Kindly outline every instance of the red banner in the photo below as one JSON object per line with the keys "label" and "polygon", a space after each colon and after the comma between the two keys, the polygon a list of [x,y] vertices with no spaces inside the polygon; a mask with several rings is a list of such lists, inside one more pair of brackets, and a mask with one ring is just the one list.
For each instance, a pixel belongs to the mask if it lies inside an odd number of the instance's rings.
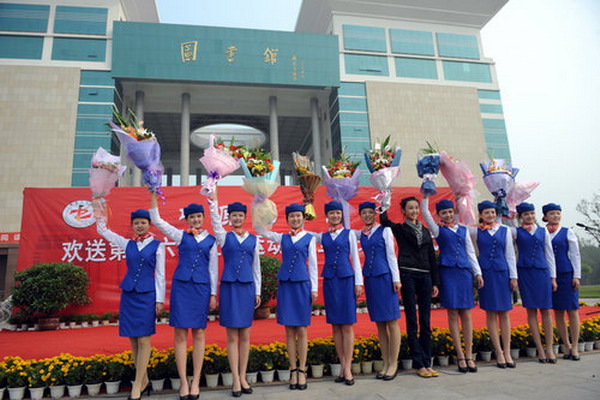
{"label": "red banner", "polygon": [[[18,271],[41,262],[67,262],[83,266],[90,276],[89,294],[93,303],[73,311],[91,313],[114,312],[118,310],[119,294],[118,286],[126,271],[126,263],[123,251],[109,243],[97,233],[95,222],[91,211],[90,192],[89,188],[61,188],[57,189],[28,188],[24,189],[23,213],[19,250]],[[107,199],[109,220],[109,229],[128,238],[133,234],[129,215],[132,210],[149,207],[150,196],[145,188],[137,187],[113,188]],[[165,187],[166,204],[159,204],[161,217],[176,227],[186,228],[185,220],[180,220],[183,207],[193,202],[203,204],[207,212],[204,226],[212,232],[208,215],[208,206],[204,197],[199,194],[199,187]],[[271,198],[277,205],[279,217],[272,230],[279,232],[288,232],[284,210],[286,205],[303,200],[298,186],[281,186]],[[166,242],[167,303],[172,274],[177,264],[178,250],[176,245],[155,228],[151,228],[157,239]],[[320,232],[326,229],[323,205],[330,200],[326,193],[326,188],[322,186],[317,189],[315,205],[318,216],[316,220],[306,222],[305,228],[310,231]],[[222,210],[229,203],[237,201],[250,205],[253,197],[239,187],[219,187],[219,201]],[[401,198],[413,195],[420,198],[418,188],[395,187],[393,195],[390,219],[401,222],[402,218],[398,204]],[[350,203],[356,208],[360,202],[370,200],[378,193],[371,187],[361,187],[357,195]],[[280,246],[259,236],[262,254],[280,257]],[[431,207],[442,198],[452,198],[449,188],[439,188],[439,193],[431,198]],[[354,211],[351,219],[353,227],[359,229],[362,225],[359,215]],[[323,264],[322,250],[319,245],[319,267]],[[246,228],[252,228],[249,219]],[[225,212],[223,224],[227,224]]]}

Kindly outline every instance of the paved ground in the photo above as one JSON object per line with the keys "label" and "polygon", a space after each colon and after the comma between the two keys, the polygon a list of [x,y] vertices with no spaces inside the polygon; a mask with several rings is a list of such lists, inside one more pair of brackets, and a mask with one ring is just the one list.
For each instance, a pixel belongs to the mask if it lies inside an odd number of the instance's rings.
{"label": "paved ground", "polygon": [[[413,373],[407,372],[399,375],[394,381],[384,382],[374,379],[373,375],[356,377],[356,384],[350,387],[332,382],[331,378],[317,381],[309,381],[309,388],[302,392],[288,390],[287,385],[275,384],[254,387],[253,395],[242,395],[244,400],[263,400],[342,399],[346,400],[357,399],[403,399],[412,400],[425,399],[429,400],[438,399],[524,399],[531,400],[540,399],[575,400],[581,399],[600,400],[600,352],[584,354],[579,362],[559,359],[558,364],[540,364],[534,359],[520,359],[515,370],[497,368],[495,363],[479,364],[479,373],[459,374],[454,367],[440,369],[441,374],[439,378],[422,379]],[[204,400],[232,398],[229,390],[203,390],[200,399]],[[175,394],[153,395],[152,399],[160,400],[175,399]]]}

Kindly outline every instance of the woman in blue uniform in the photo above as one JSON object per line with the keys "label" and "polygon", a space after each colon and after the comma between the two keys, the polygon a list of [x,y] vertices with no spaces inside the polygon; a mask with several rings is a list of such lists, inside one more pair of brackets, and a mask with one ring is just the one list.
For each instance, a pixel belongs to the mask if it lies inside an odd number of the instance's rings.
{"label": "woman in blue uniform", "polygon": [[[518,252],[517,266],[519,278],[519,292],[521,296],[523,305],[527,310],[528,324],[538,352],[538,359],[540,363],[556,363],[556,356],[553,351],[553,324],[551,311],[552,305],[552,292],[556,290],[556,269],[554,255],[550,235],[546,229],[536,225],[535,216],[535,209],[533,204],[524,202],[516,206],[518,217],[521,221],[521,228],[511,228],[512,236],[516,241]],[[541,339],[537,312],[539,308],[541,314],[546,346],[545,352]]]}
{"label": "woman in blue uniform", "polygon": [[232,227],[232,231],[228,232],[223,228],[222,219],[219,213],[217,194],[215,189],[213,198],[209,200],[211,220],[216,239],[222,251],[224,263],[219,292],[220,325],[227,328],[227,349],[229,362],[233,377],[233,384],[232,395],[239,398],[242,393],[249,394],[253,391],[246,379],[246,374],[250,344],[250,330],[253,319],[254,309],[260,305],[261,281],[261,274],[258,241],[255,235],[251,234],[244,229],[247,209],[242,203],[236,202],[229,204],[227,208],[229,222]]}
{"label": "woman in blue uniform", "polygon": [[262,227],[256,227],[257,233],[270,240],[281,244],[282,256],[282,263],[277,276],[278,281],[277,300],[277,322],[285,327],[286,335],[286,342],[292,374],[289,387],[292,390],[303,390],[307,389],[306,376],[306,364],[308,345],[307,328],[310,324],[311,314],[311,304],[317,299],[318,291],[318,273],[316,247],[316,241],[314,237],[304,230],[305,206],[294,203],[285,208],[287,222],[291,232],[284,234],[267,231]]}
{"label": "woman in blue uniform", "polygon": [[[199,396],[199,387],[205,349],[205,333],[208,310],[216,308],[216,291],[218,270],[217,247],[215,238],[203,229],[204,217],[204,206],[193,203],[184,208],[183,211],[188,228],[184,230],[176,228],[160,218],[155,192],[151,198],[150,218],[153,224],[162,232],[176,243],[179,249],[179,262],[173,276],[170,298],[170,326],[175,328],[174,343],[175,355],[178,374],[181,381],[180,392],[180,399],[198,400]],[[187,359],[187,343],[188,329],[192,329],[193,343],[193,377],[190,388],[186,379]]]}
{"label": "woman in blue uniform", "polygon": [[[579,307],[579,291],[581,272],[581,259],[577,237],[572,229],[560,226],[562,210],[559,204],[550,203],[543,206],[542,210],[544,215],[543,221],[547,223],[546,228],[551,239],[555,257],[557,279],[557,289],[552,295],[552,305],[559,333],[565,347],[564,359],[570,359],[576,361],[580,360],[577,343],[579,336],[580,324],[578,311]],[[565,319],[565,310],[569,320],[569,329]]]}
{"label": "woman in blue uniform", "polygon": [[[439,226],[434,220],[429,210],[429,199],[425,197],[422,203],[422,211],[425,222],[437,241],[440,250],[439,263],[441,306],[447,309],[449,328],[457,354],[457,365],[459,372],[477,372],[472,351],[473,331],[471,310],[474,306],[474,299],[473,276],[480,290],[484,285],[481,270],[478,263],[473,244],[465,226],[457,224],[455,220],[454,204],[448,200],[442,200],[436,204],[436,211],[439,218]],[[463,352],[459,322],[459,317],[462,325],[462,334],[465,345],[465,351]]]}
{"label": "woman in blue uniform", "polygon": [[[136,374],[129,400],[136,400],[140,398],[143,391],[150,390],[147,372],[147,368],[151,353],[151,345],[150,336],[155,333],[155,327],[156,317],[163,309],[165,293],[165,246],[149,233],[150,223],[150,217],[148,211],[140,209],[131,213],[131,222],[134,234],[131,240],[125,238],[109,230],[106,226],[106,221],[101,218],[97,220],[97,232],[109,242],[119,247],[126,253],[127,272],[120,285],[121,291],[119,314],[119,335],[130,339]],[[95,210],[97,216],[100,210]]]}
{"label": "woman in blue uniform", "polygon": [[[406,220],[403,224],[398,224],[389,220],[386,211],[380,215],[380,221],[383,226],[391,228],[398,245],[398,262],[400,274],[402,281],[401,293],[405,312],[409,346],[413,365],[419,376],[425,378],[438,377],[440,373],[432,369],[431,358],[431,329],[430,320],[431,298],[438,295],[439,276],[437,263],[430,232],[421,223],[418,219],[419,213],[419,201],[414,197],[408,197],[401,200],[401,208]],[[417,303],[419,319],[417,323]]]}
{"label": "woman in blue uniform", "polygon": [[339,383],[343,382],[349,386],[354,384],[351,367],[354,351],[354,329],[353,325],[356,321],[356,298],[361,296],[363,292],[363,281],[356,237],[351,231],[343,227],[343,208],[341,203],[336,200],[325,204],[325,212],[329,227],[327,233],[315,233],[316,240],[322,244],[325,256],[325,263],[322,270],[323,284],[323,292],[326,314],[326,322],[332,325],[333,336],[337,353],[341,366],[341,375],[334,380]]}
{"label": "woman in blue uniform", "polygon": [[399,302],[398,296],[401,288],[399,273],[391,228],[381,226],[375,222],[376,214],[376,204],[372,202],[364,202],[359,205],[359,213],[364,226],[362,230],[354,230],[355,235],[359,238],[365,257],[362,271],[363,275],[367,304],[371,321],[376,322],[383,363],[383,368],[375,377],[387,381],[392,380],[397,376],[398,366],[398,359],[401,337],[398,321],[400,317]]}
{"label": "woman in blue uniform", "polygon": [[[487,326],[496,356],[497,366],[502,369],[517,367],[510,353],[511,332],[509,312],[512,308],[512,292],[517,290],[517,272],[514,248],[510,232],[507,227],[503,226],[497,222],[496,204],[487,200],[478,204],[480,226],[476,227],[469,227],[470,234],[476,238],[479,254],[478,259],[485,285],[478,290],[480,306],[486,313]],[[498,333],[498,327],[500,327],[501,339]]]}

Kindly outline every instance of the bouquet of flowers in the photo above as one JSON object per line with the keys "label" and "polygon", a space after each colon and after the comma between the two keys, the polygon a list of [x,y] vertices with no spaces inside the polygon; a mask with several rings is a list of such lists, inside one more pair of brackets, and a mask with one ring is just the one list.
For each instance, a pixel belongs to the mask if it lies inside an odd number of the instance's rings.
{"label": "bouquet of flowers", "polygon": [[160,188],[163,169],[160,159],[161,152],[160,146],[154,133],[148,130],[143,127],[143,121],[138,121],[134,113],[130,109],[128,118],[123,117],[116,109],[113,112],[118,125],[111,121],[110,126],[112,130],[118,137],[121,143],[124,147],[128,158],[135,166],[143,171],[142,184],[148,187],[149,191],[157,193],[165,198]]}
{"label": "bouquet of flowers", "polygon": [[469,225],[474,225],[476,221],[473,209],[473,198],[475,194],[474,188],[476,183],[476,179],[470,169],[466,161],[462,161],[456,160],[445,152],[443,150],[440,154],[440,170],[455,196],[459,222]]}
{"label": "bouquet of flowers", "polygon": [[232,173],[239,168],[239,159],[241,155],[240,151],[241,147],[234,146],[232,142],[228,147],[221,141],[215,142],[215,136],[211,134],[209,147],[204,151],[204,155],[199,160],[208,172],[208,178],[204,183],[200,192],[203,196],[212,197],[213,193],[218,180]]}
{"label": "bouquet of flowers", "polygon": [[427,196],[433,195],[437,193],[437,191],[434,180],[436,178],[440,168],[440,157],[439,150],[427,142],[427,148],[421,149],[418,155],[417,168],[418,176],[423,179],[420,191]]}
{"label": "bouquet of flowers", "polygon": [[374,199],[381,205],[382,212],[389,209],[391,204],[391,186],[394,179],[399,175],[400,171],[399,165],[402,153],[402,150],[398,147],[392,147],[390,144],[390,135],[382,143],[376,142],[374,148],[364,153],[364,157],[368,168],[371,173],[370,179],[372,186],[380,192]]}
{"label": "bouquet of flowers", "polygon": [[487,159],[485,163],[480,163],[481,171],[482,169],[484,183],[495,199],[498,214],[507,217],[509,216],[509,208],[506,201],[507,196],[513,189],[515,185],[515,177],[518,173],[519,169],[511,167],[511,164],[502,159]]}
{"label": "bouquet of flowers", "polygon": [[92,158],[90,172],[90,187],[92,191],[92,198],[99,203],[99,210],[103,215],[105,212],[105,202],[104,198],[115,185],[117,181],[122,175],[126,168],[125,166],[121,165],[120,157],[111,155],[104,148],[100,147]]}
{"label": "bouquet of flowers", "polygon": [[524,201],[530,197],[533,190],[537,188],[540,184],[539,182],[529,181],[523,182],[516,182],[512,191],[507,195],[506,200],[509,209],[509,213],[508,217],[513,218],[516,214],[516,206]]}
{"label": "bouquet of flowers", "polygon": [[261,149],[251,149],[243,152],[243,157],[238,160],[244,172],[245,178],[243,178],[243,189],[254,196],[252,204],[252,219],[254,226],[269,226],[277,219],[277,210],[275,204],[267,198],[272,195],[280,184],[277,179],[280,163],[278,160],[271,161],[270,154]]}
{"label": "bouquet of flowers", "polygon": [[316,212],[313,205],[316,188],[317,188],[323,179],[312,171],[313,165],[309,158],[295,152],[292,154],[296,171],[300,184],[300,188],[303,195],[303,203],[305,206],[305,210],[306,220],[312,220],[316,218]]}
{"label": "bouquet of flowers", "polygon": [[356,196],[359,183],[359,178],[362,173],[358,168],[359,162],[353,162],[343,151],[338,159],[331,159],[327,167],[323,166],[324,176],[324,183],[327,188],[327,195],[333,199],[340,202],[343,207],[343,221],[346,228],[350,228],[350,204],[347,202]]}

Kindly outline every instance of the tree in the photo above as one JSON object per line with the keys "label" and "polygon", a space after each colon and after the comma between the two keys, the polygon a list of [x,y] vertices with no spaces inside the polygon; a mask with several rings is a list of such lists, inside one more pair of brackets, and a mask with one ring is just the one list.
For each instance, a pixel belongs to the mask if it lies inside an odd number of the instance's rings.
{"label": "tree", "polygon": [[594,193],[591,200],[582,199],[575,209],[579,212],[585,217],[587,226],[586,230],[600,245],[600,193]]}

